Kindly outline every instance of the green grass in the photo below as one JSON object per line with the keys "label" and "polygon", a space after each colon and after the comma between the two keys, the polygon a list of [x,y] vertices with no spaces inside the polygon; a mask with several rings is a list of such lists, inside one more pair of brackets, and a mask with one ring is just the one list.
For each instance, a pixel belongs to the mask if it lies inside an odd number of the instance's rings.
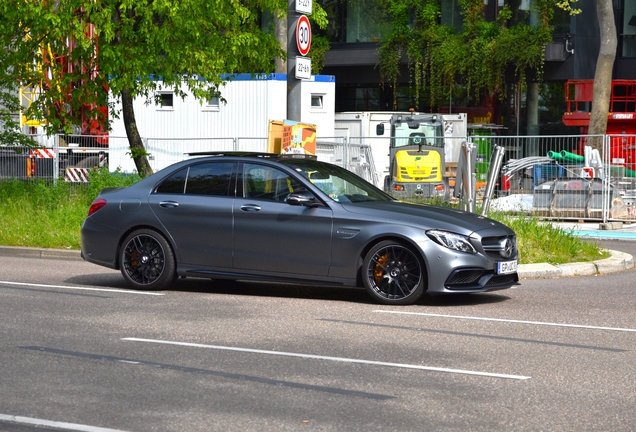
{"label": "green grass", "polygon": [[[8,246],[20,246],[79,250],[80,246],[80,228],[91,202],[102,188],[127,186],[139,180],[139,176],[127,176],[120,173],[109,173],[107,169],[91,171],[89,185],[73,184],[61,181],[54,186],[44,182],[0,181],[0,244]],[[517,216],[513,217],[503,214],[492,213],[488,216],[509,226],[516,232],[520,254],[520,263],[546,262],[554,264],[582,261],[590,261],[609,257],[608,253],[601,250],[596,243],[585,241],[565,231],[531,217]]]}
{"label": "green grass", "polygon": [[544,262],[555,264],[592,261],[609,257],[609,253],[600,248],[597,242],[582,239],[569,233],[562,229],[529,216],[514,216],[496,213],[492,213],[488,216],[505,224],[514,230],[517,236],[518,248],[520,252],[520,264]]}
{"label": "green grass", "polygon": [[68,183],[61,181],[54,185],[41,181],[26,182],[22,181],[0,181],[0,244],[7,246],[20,246],[65,249],[80,249],[80,228],[91,202],[102,188],[131,185],[139,179],[135,176],[126,176],[119,173],[110,173],[105,169],[90,173],[91,181],[89,185]]}

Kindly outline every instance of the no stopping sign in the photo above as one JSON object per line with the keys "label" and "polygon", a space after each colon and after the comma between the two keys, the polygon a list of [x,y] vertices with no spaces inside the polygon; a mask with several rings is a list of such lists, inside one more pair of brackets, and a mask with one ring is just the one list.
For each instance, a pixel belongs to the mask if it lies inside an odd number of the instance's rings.
{"label": "no stopping sign", "polygon": [[309,21],[306,15],[302,15],[298,20],[296,28],[296,38],[298,50],[301,55],[305,57],[308,53],[311,45],[311,29]]}

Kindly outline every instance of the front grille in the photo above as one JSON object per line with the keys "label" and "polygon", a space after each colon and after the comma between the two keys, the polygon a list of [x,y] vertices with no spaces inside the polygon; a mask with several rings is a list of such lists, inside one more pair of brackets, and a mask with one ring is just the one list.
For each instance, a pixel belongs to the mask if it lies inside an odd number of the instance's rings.
{"label": "front grille", "polygon": [[458,285],[471,284],[477,281],[483,273],[483,270],[479,269],[460,270],[456,271],[450,276],[448,281],[448,285]]}
{"label": "front grille", "polygon": [[518,274],[497,275],[492,271],[487,271],[483,269],[471,268],[469,269],[460,269],[456,270],[450,275],[445,284],[445,287],[450,290],[464,291],[469,290],[482,290],[486,291],[507,288],[514,285],[518,282]]}
{"label": "front grille", "polygon": [[515,272],[515,274],[501,275],[495,275],[489,279],[485,286],[490,287],[490,286],[509,285],[515,284],[518,280],[518,276]]}
{"label": "front grille", "polygon": [[[510,259],[517,256],[516,236],[511,235],[509,236],[488,237],[482,238],[482,246],[487,256],[492,259],[498,261],[504,259]],[[504,242],[507,240],[512,243],[513,247],[512,249],[512,253],[510,256],[506,256],[504,252]]]}

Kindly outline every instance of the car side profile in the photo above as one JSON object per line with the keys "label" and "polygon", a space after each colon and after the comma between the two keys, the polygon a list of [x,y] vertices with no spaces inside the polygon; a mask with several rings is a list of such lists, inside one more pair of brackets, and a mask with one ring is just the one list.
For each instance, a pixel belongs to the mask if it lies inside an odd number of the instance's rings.
{"label": "car side profile", "polygon": [[158,172],[127,188],[103,190],[93,202],[81,229],[82,257],[89,262],[119,270],[132,289],[165,290],[178,276],[216,279],[281,281],[363,287],[375,301],[385,304],[412,304],[425,293],[475,293],[509,288],[518,283],[516,235],[510,228],[489,218],[447,207],[410,204],[398,201],[347,170],[306,155],[282,155],[262,153],[210,153],[179,162]]}

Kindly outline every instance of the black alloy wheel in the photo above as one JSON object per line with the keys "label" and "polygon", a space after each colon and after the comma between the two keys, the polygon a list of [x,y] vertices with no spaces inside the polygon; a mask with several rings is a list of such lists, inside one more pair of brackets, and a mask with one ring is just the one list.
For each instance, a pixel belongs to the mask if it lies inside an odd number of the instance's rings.
{"label": "black alloy wheel", "polygon": [[383,304],[402,305],[414,303],[424,294],[426,286],[426,273],[420,258],[409,247],[393,241],[383,241],[374,246],[367,254],[364,260],[362,270],[362,277],[363,283],[369,294],[377,301]]}
{"label": "black alloy wheel", "polygon": [[143,290],[160,290],[168,287],[176,277],[174,255],[170,246],[163,236],[153,230],[145,229],[140,229],[133,232],[124,240],[120,255],[120,263],[122,275],[133,288]]}

